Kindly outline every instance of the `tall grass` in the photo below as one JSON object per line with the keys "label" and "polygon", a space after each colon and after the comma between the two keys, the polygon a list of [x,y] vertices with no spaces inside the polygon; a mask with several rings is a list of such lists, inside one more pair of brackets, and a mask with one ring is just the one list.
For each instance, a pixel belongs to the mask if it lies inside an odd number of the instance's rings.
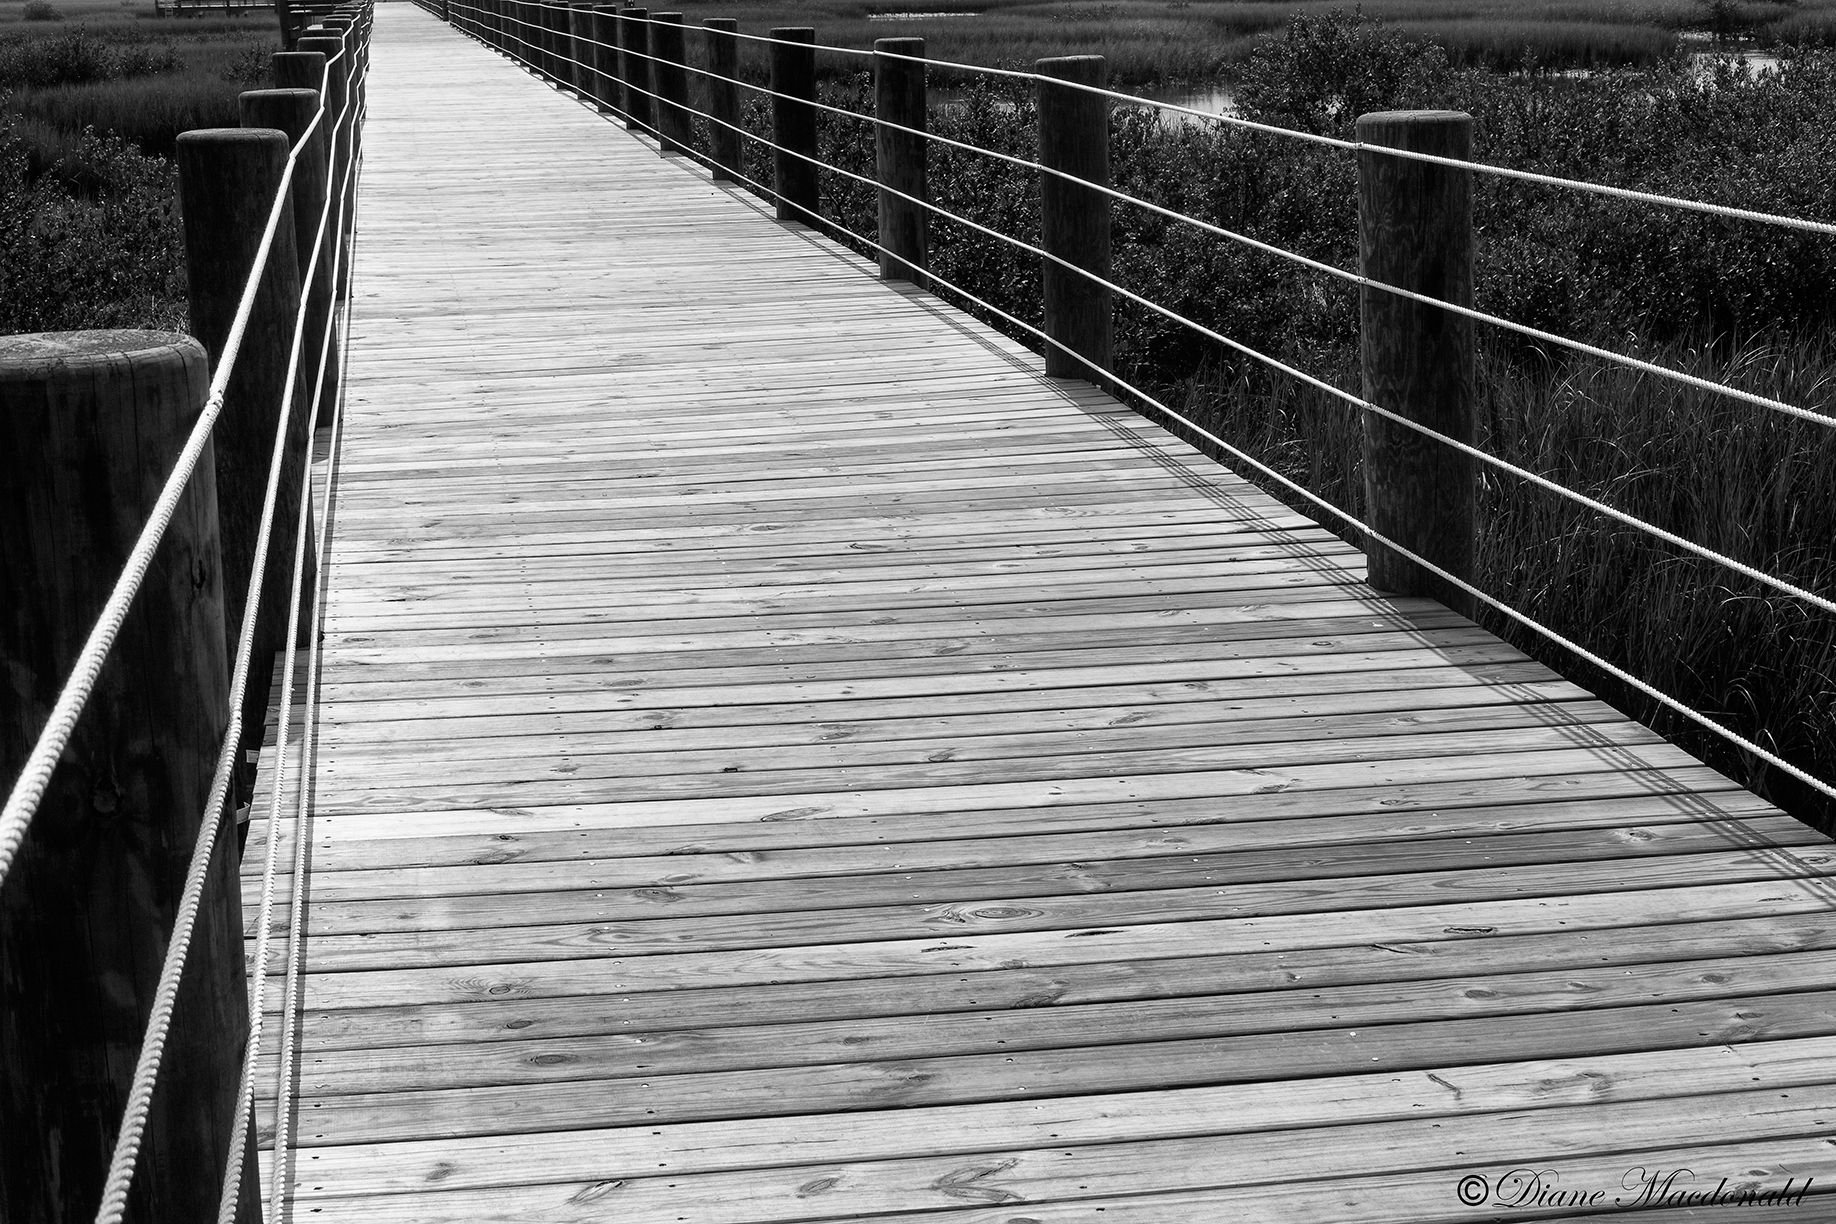
{"label": "tall grass", "polygon": [[179,132],[193,128],[238,125],[237,93],[266,80],[268,56],[279,44],[270,23],[235,20],[141,21],[78,2],[58,7],[64,22],[42,26],[0,23],[0,331],[25,331],[120,327],[183,328],[186,308],[170,155]]}
{"label": "tall grass", "polygon": [[[1024,65],[1046,56],[1091,53],[1105,54],[1112,81],[1126,87],[1232,78],[1268,40],[1280,40],[1293,16],[1318,18],[1345,7],[1345,0],[922,0],[691,0],[682,6],[690,25],[712,16],[736,18],[743,32],[762,33],[774,26],[815,26],[820,44],[863,49],[882,36],[924,36],[932,58],[992,66]],[[1513,71],[1532,65],[1550,70],[1652,65],[1678,53],[1680,31],[1708,29],[1716,12],[1728,30],[1764,41],[1823,39],[1836,19],[1835,0],[1616,0],[1363,0],[1358,11],[1446,49],[1453,63]],[[741,44],[742,73],[762,80],[766,51],[760,44]],[[849,56],[830,55],[820,61],[823,75],[842,79],[861,65]],[[948,16],[899,17],[911,13]]]}

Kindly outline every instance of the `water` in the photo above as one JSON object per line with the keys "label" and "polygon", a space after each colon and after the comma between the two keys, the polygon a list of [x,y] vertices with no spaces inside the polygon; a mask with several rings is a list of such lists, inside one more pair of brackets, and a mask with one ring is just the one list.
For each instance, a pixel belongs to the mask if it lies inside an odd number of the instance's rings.
{"label": "water", "polygon": [[[1219,85],[1195,89],[1189,86],[1170,87],[1128,91],[1146,99],[1173,104],[1210,115],[1228,115],[1236,113],[1233,93]],[[961,103],[963,95],[960,91],[946,88],[932,88],[929,95],[932,106],[946,110]],[[1200,125],[1208,123],[1204,118],[1171,111],[1162,111],[1166,122],[1177,125],[1190,124]]]}

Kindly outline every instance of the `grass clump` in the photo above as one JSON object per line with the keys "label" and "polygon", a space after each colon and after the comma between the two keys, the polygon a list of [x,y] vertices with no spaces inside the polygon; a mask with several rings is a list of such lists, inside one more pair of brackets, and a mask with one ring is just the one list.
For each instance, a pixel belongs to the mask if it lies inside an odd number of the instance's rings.
{"label": "grass clump", "polygon": [[185,330],[185,284],[175,197],[175,175],[169,162],[143,154],[119,137],[86,133],[77,139],[68,158],[42,174],[33,170],[34,151],[15,120],[0,111],[0,333],[127,327]]}

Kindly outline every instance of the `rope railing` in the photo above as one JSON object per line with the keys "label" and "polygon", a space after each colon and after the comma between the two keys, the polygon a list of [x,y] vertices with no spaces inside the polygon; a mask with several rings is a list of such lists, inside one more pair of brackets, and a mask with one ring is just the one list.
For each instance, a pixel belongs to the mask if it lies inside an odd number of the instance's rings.
{"label": "rope railing", "polygon": [[[1136,293],[1071,258],[1014,237],[910,193],[690,107],[695,118],[737,132],[743,139],[894,199],[1019,251],[1309,387],[1443,448],[1825,613],[1836,613],[1836,598],[1768,572],[1491,453],[1364,396],[1355,395]],[[1038,161],[983,147],[886,118],[721,74],[699,65],[672,61],[621,44],[617,51],[650,68],[667,62],[701,78],[729,83],[776,102],[798,105],[1038,174],[1366,290],[1448,313],[1708,394],[1719,395],[1825,429],[1836,424],[1832,415],[1565,336],[1300,254]],[[1475,587],[1471,582],[1273,471],[1046,332],[960,287],[942,281],[920,261],[850,230],[850,241],[905,266],[912,278],[930,282],[1088,367],[1098,381],[1119,388],[1363,535],[1645,696],[1831,799],[1836,788]],[[1213,115],[1056,76],[938,60],[893,51],[844,48],[727,30],[709,30],[708,36],[1007,78],[1307,142],[1355,153],[1365,153],[1817,234],[1836,234],[1835,224],[1524,171],[1453,156],[1300,132],[1227,115]],[[452,0],[450,8],[505,45],[535,52],[575,75],[569,85],[601,80],[657,103],[678,107],[688,104],[578,57],[580,46],[609,49],[605,43],[524,19],[525,10],[547,17],[589,10],[537,0],[503,0],[488,7]],[[809,210],[809,204],[741,174],[737,165],[718,168],[781,205]],[[665,23],[621,11],[616,18],[652,27]],[[657,124],[643,123],[643,129],[663,140]],[[529,29],[542,32],[537,43],[522,36]],[[588,89],[603,106],[609,104],[598,88]],[[686,149],[701,162],[714,164],[698,150]]]}
{"label": "rope railing", "polygon": [[[304,160],[309,154],[343,170],[319,203],[311,242],[288,259],[288,276],[299,278],[282,381],[229,682],[228,715],[152,997],[95,1216],[97,1224],[117,1224],[126,1213],[178,1000],[218,846],[225,833],[246,725],[244,715],[284,471],[299,470],[302,496],[295,527],[286,643],[291,663],[310,520],[311,430],[305,429],[303,454],[289,438],[302,406],[296,403],[315,299],[330,296],[315,344],[318,365],[305,409],[309,419],[320,412],[333,334],[343,303],[318,274],[323,260],[336,270],[348,233],[347,205],[362,114],[362,82],[368,47],[368,11],[352,5],[347,20],[322,33],[336,38],[338,51],[323,57],[315,110],[290,140],[228,331],[215,355],[215,366],[202,406],[10,792],[0,819],[0,884],[7,878],[150,569],[207,451],[241,369],[264,286],[275,283],[274,253],[291,223]],[[237,1220],[243,1159],[247,1158],[248,1124],[261,1015],[258,974],[254,983],[253,1036],[247,1046],[229,1163],[222,1180],[219,1219]],[[335,115],[332,111],[334,73],[344,86]],[[288,719],[282,714],[280,760],[284,764]],[[194,1179],[197,1169],[172,1173]]]}
{"label": "rope railing", "polygon": [[[287,789],[290,732],[298,633],[288,633],[279,674],[285,678],[280,696],[266,832],[266,848],[249,987],[250,1026],[237,1094],[236,1119],[224,1172],[218,1224],[235,1224],[254,1104],[256,1066],[262,1046],[265,994],[283,800]],[[282,1217],[287,1127],[286,1096],[290,1089],[290,1039],[283,1031],[268,1212],[270,1220]],[[302,482],[296,520],[295,553],[291,569],[287,624],[298,625],[303,589],[306,525],[311,519],[311,481]],[[296,856],[287,940],[290,967],[304,917],[303,897],[304,871]],[[332,202],[343,201],[360,165],[354,160],[345,165],[337,193],[329,193],[319,220],[320,246],[314,247],[312,266],[320,260],[327,225],[334,223]],[[322,528],[315,538],[315,572],[323,582],[333,479],[328,469],[317,519]],[[310,634],[303,745],[311,743],[319,641],[317,632]],[[334,281],[341,270],[344,234],[354,227],[354,219],[338,208],[330,251]],[[307,788],[304,776],[296,785],[296,854],[304,853],[305,839],[297,832],[304,825]],[[311,407],[316,415],[332,346],[321,342]],[[329,451],[334,466],[342,437],[343,413],[334,413]],[[328,340],[340,316],[327,317],[323,340]],[[292,1020],[293,1001],[283,1007],[283,1026]],[[339,345],[337,350],[348,357],[348,345]],[[341,318],[348,327],[348,311]]]}
{"label": "rope railing", "polygon": [[[100,1207],[95,1224],[119,1224],[124,1214],[179,987],[191,944],[211,855],[229,805],[226,800],[242,731],[243,708],[282,473],[306,331],[308,297],[332,214],[337,212],[333,249],[334,271],[346,231],[344,203],[357,161],[346,160],[337,191],[328,191],[318,219],[316,241],[303,269],[281,403],[231,684],[231,721],[222,749],[159,982]],[[253,1102],[253,1073],[260,1046],[262,974],[258,971],[251,981],[250,1031],[245,1048],[243,1077],[248,1087],[238,1089],[235,1127],[223,1177],[219,1224],[232,1224],[236,1219]],[[290,584],[282,706],[276,751],[275,807],[284,782],[293,656],[296,642],[311,481],[303,478]],[[287,176],[279,188],[264,247],[250,274],[250,285],[259,284],[271,248],[274,220],[287,200],[292,171],[311,134],[311,129],[291,146]],[[348,90],[334,129],[347,141],[353,141],[360,119],[357,91]],[[328,346],[320,343],[320,367],[312,384],[312,412],[318,411]],[[346,49],[327,61],[325,82],[334,63],[348,53],[353,41],[346,39]],[[315,129],[326,113],[322,88],[320,106],[310,125]],[[327,317],[324,339],[328,338],[338,313]],[[278,824],[270,819],[269,842],[277,840]],[[282,1218],[277,1197],[271,1206],[272,1219]],[[267,912],[257,940],[265,945]]]}

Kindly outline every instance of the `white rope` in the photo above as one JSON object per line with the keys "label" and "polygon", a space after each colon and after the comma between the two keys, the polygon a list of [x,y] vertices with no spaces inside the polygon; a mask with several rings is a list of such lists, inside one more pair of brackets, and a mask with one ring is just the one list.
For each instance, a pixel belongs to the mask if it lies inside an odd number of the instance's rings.
{"label": "white rope", "polygon": [[297,158],[289,154],[253,263],[225,341],[204,407],[185,442],[115,584],[83,646],[0,815],[0,883],[4,881],[115,640],[222,411],[225,398],[286,203]]}
{"label": "white rope", "polygon": [[[1829,236],[1836,235],[1836,224],[1603,184],[1332,137],[1211,112],[1031,72],[886,52],[809,43],[725,30],[727,35],[747,41],[786,46],[810,46],[825,52],[871,58],[877,56],[967,73],[1001,77],[1035,83],[1044,82],[1134,106],[1175,113],[1204,121],[1354,152],[1366,151],[1544,185],[1722,217],[1777,226]],[[536,2],[531,7],[567,11],[567,6]],[[647,18],[626,18],[649,24],[663,24]]]}
{"label": "white rope", "polygon": [[[97,1224],[119,1224],[125,1210],[157,1078],[209,868],[222,828],[237,747],[241,741],[244,703],[282,469],[286,456],[285,439],[292,412],[304,334],[307,290],[303,289],[295,320],[293,338],[258,531],[230,691],[230,718],[167,951],[96,1218]],[[280,202],[286,200],[297,153],[291,156],[280,186],[267,238],[271,242]],[[257,284],[265,267],[265,252],[259,253],[250,281]],[[310,489],[310,447],[307,443],[305,487]],[[296,565],[303,545],[303,532],[296,544]]]}
{"label": "white rope", "polygon": [[1365,151],[1577,191],[1826,235],[1836,235],[1836,224],[1636,190],[1454,158],[1336,138],[1210,112],[1035,73],[879,52],[888,58],[932,65],[955,70],[1051,84],[1135,106],[1177,113],[1195,119],[1354,152]]}
{"label": "white rope", "polygon": [[[300,738],[301,774],[294,810],[293,841],[293,890],[288,909],[286,977],[281,1002],[280,1064],[276,1072],[273,1151],[269,1161],[269,1220],[281,1220],[286,1199],[287,1155],[292,1133],[293,1058],[299,1014],[300,975],[305,951],[306,891],[306,848],[310,840],[311,809],[308,804],[305,759],[313,744],[313,721],[318,714],[320,636],[315,627],[306,655],[306,722]],[[329,523],[339,456],[344,437],[344,411],[339,411],[333,419],[331,448],[326,467],[322,521]],[[350,360],[350,311],[347,304],[338,354],[348,368]],[[363,179],[361,157],[346,168],[346,175]],[[358,203],[354,195],[349,230],[356,232]],[[321,592],[329,578],[322,563],[318,571]]]}
{"label": "white rope", "polygon": [[[280,481],[289,453],[286,443],[304,334],[306,292],[302,292],[282,396],[230,688],[230,717],[168,946],[96,1218],[97,1224],[118,1224],[125,1211],[143,1134],[213,852],[221,834],[229,787],[243,730],[243,710]],[[285,201],[294,160],[291,156],[277,198]],[[265,269],[265,259],[258,257],[250,283],[258,283]]]}
{"label": "white rope", "polygon": [[1369,411],[1536,486],[1740,574],[1784,594],[1807,602],[1825,611],[1836,614],[1836,601],[1788,582],[1648,522],[1341,389],[1237,341],[1043,249],[949,211],[933,203],[755,136],[768,146],[924,208],[930,212],[1053,263],[1220,344],[1312,386],[1365,411]]}
{"label": "white rope", "polygon": [[[285,680],[280,698],[278,732],[267,829],[268,843],[257,922],[257,938],[249,1001],[250,1029],[236,1098],[238,1102],[219,1204],[218,1224],[234,1224],[238,1212],[244,1154],[254,1102],[254,1076],[262,1038],[265,981],[279,838],[279,813],[287,775],[287,755],[299,612],[302,596],[305,541],[310,520],[310,454],[299,504],[287,621],[288,631],[282,669]],[[350,171],[348,165],[336,191],[328,190],[322,209],[314,249],[304,276],[308,284],[317,269],[336,201],[340,206],[337,211],[338,224],[332,232],[331,276],[336,284],[345,229],[342,202]],[[335,308],[328,316],[321,334],[310,416],[316,419],[324,387],[324,375],[339,314]],[[315,541],[316,572],[322,574],[327,538],[322,529]],[[348,97],[338,127],[355,117]],[[319,523],[327,521],[322,511]]]}
{"label": "white rope", "polygon": [[[871,239],[849,232],[854,239],[901,264],[943,288],[1073,358],[1102,380],[1122,389],[1148,407],[1188,429],[1243,464],[1380,545],[1387,548],[1649,698],[1829,798],[1836,798],[1836,786],[1816,777],[1480,589],[1431,562],[1244,451],[1049,334]],[[787,204],[795,202],[730,167],[722,167],[747,186]],[[804,157],[752,132],[707,116],[710,120],[764,146]],[[1254,356],[1345,399],[1345,393],[1260,354]],[[1386,416],[1384,410],[1355,401]],[[1398,418],[1405,426],[1415,423]]]}
{"label": "white rope", "polygon": [[[856,239],[1069,356],[1094,373],[1101,380],[1123,389],[1148,407],[1188,429],[1247,466],[1379,544],[1386,547],[1556,645],[1748,753],[1835,800],[1836,788],[1594,653],[1379,532],[1353,515],[1260,461],[1054,337],[872,240],[853,234]],[[747,180],[753,187],[783,199],[777,192]]]}

